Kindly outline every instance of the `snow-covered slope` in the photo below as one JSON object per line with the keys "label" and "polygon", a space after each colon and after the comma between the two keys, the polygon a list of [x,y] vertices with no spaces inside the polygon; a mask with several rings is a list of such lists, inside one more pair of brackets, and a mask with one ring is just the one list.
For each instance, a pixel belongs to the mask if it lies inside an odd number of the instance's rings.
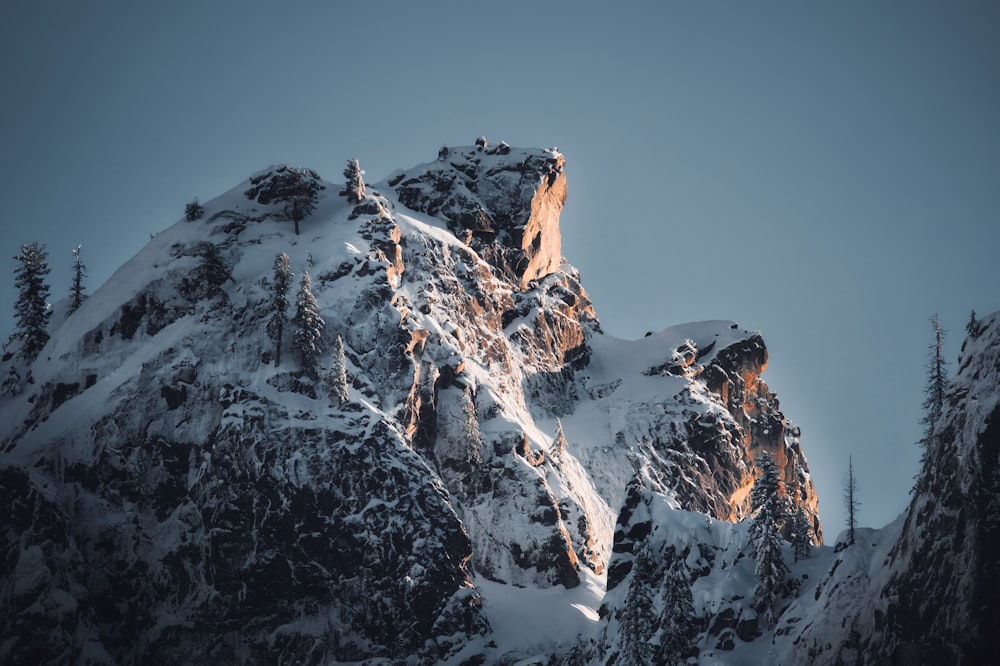
{"label": "snow-covered slope", "polygon": [[[817,500],[795,427],[761,378],[768,354],[760,334],[726,321],[685,324],[631,342],[605,336],[576,271],[561,258],[558,218],[566,192],[564,156],[553,150],[513,149],[503,144],[443,149],[437,160],[392,175],[351,204],[338,186],[295,171],[321,189],[314,209],[294,227],[286,167],[269,167],[205,206],[203,219],[179,222],[157,236],[67,319],[53,319],[52,338],[30,369],[5,358],[8,394],[0,401],[0,483],[13,508],[0,523],[0,601],[5,609],[0,654],[7,662],[184,663],[335,663],[379,659],[417,663],[508,663],[535,658],[605,663],[621,652],[630,594],[667,574],[691,582],[696,620],[687,630],[704,658],[736,663],[751,651],[782,651],[803,623],[790,623],[780,639],[758,628],[748,600],[754,571],[745,554],[749,494],[763,450],[773,454],[792,502],[808,515],[816,542],[821,540]],[[275,255],[287,252],[297,281],[307,271],[325,324],[321,377],[310,378],[293,351],[293,326],[286,331],[279,364],[266,331]],[[782,602],[793,610],[835,557],[831,549],[817,549],[815,556],[792,569],[803,583]],[[325,376],[338,335],[345,344],[350,399],[342,405],[330,396]],[[644,596],[653,609],[680,603],[665,587]]]}

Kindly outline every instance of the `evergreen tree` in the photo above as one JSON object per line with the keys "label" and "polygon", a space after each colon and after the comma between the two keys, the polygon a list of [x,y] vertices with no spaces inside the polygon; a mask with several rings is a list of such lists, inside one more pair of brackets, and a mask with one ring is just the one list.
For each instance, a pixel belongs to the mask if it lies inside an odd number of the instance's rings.
{"label": "evergreen tree", "polygon": [[288,321],[287,310],[288,296],[293,278],[289,258],[286,253],[279,253],[274,259],[271,301],[269,307],[269,316],[266,326],[267,334],[274,344],[274,367],[278,366],[280,362],[282,338],[285,326]]}
{"label": "evergreen tree", "polygon": [[185,219],[190,222],[200,219],[204,214],[204,208],[199,202],[197,198],[195,198],[185,206]]}
{"label": "evergreen tree", "polygon": [[74,260],[74,274],[71,292],[71,299],[67,314],[72,314],[80,307],[87,296],[84,293],[83,279],[86,275],[86,267],[81,258],[81,245],[77,245],[73,250]]}
{"label": "evergreen tree", "polygon": [[466,461],[474,465],[480,465],[482,461],[481,449],[482,443],[478,419],[471,391],[467,387],[462,394],[461,405],[463,420],[463,438],[466,448]]}
{"label": "evergreen tree", "polygon": [[295,327],[293,343],[303,370],[312,379],[318,379],[320,361],[325,350],[322,337],[325,326],[325,322],[318,311],[318,304],[311,290],[311,280],[307,272],[302,278],[296,300],[296,312],[292,322]]}
{"label": "evergreen tree", "polygon": [[338,335],[336,339],[331,369],[329,379],[329,387],[331,399],[336,401],[338,405],[342,405],[348,401],[348,384],[346,372],[346,362],[344,348],[342,338]]}
{"label": "evergreen tree", "polygon": [[49,339],[47,328],[52,309],[48,301],[49,287],[44,278],[49,272],[46,247],[36,241],[22,246],[20,254],[13,258],[20,263],[15,270],[15,286],[18,290],[18,295],[15,305],[16,328],[12,338],[21,339],[20,357],[29,364],[34,361]]}
{"label": "evergreen tree", "polygon": [[921,422],[924,427],[924,433],[920,443],[924,449],[922,460],[926,458],[930,446],[933,440],[935,427],[942,413],[948,384],[947,375],[947,366],[943,352],[944,331],[940,325],[937,314],[930,318],[934,335],[933,341],[929,347],[927,368],[928,372],[927,383],[925,388],[924,415]]}
{"label": "evergreen tree", "polygon": [[812,552],[811,527],[811,522],[802,507],[799,507],[792,516],[792,544],[794,557],[795,561],[807,559],[811,556]]}
{"label": "evergreen tree", "polygon": [[663,601],[663,613],[659,635],[659,653],[655,663],[675,665],[685,664],[698,630],[690,581],[690,574],[683,558],[673,550],[668,559],[671,563],[663,579],[661,590]]}
{"label": "evergreen tree", "polygon": [[752,506],[755,513],[750,528],[750,545],[756,564],[755,571],[758,581],[755,593],[755,606],[765,626],[770,627],[776,619],[774,613],[788,570],[783,558],[782,547],[781,522],[786,514],[784,501],[781,495],[777,468],[770,454],[765,452],[760,455],[759,467],[761,472],[751,491]]}
{"label": "evergreen tree", "polygon": [[967,324],[966,329],[967,334],[973,337],[977,337],[981,331],[979,322],[974,309],[970,313],[970,320]]}
{"label": "evergreen tree", "polygon": [[621,626],[621,654],[624,664],[655,664],[653,645],[650,641],[653,626],[656,619],[652,594],[656,587],[656,565],[651,556],[648,545],[643,544],[634,561],[627,597],[620,620]]}
{"label": "evergreen tree", "polygon": [[561,420],[557,418],[556,423],[556,432],[553,440],[552,451],[554,457],[558,459],[564,456],[566,452],[566,448],[567,444],[562,425]]}
{"label": "evergreen tree", "polygon": [[844,504],[848,517],[848,530],[847,541],[848,545],[854,545],[856,538],[855,530],[856,528],[856,513],[860,503],[857,498],[857,483],[853,471],[853,462],[849,456],[849,466],[846,474],[843,480],[843,498]]}
{"label": "evergreen tree", "polygon": [[355,158],[351,158],[348,162],[343,174],[346,180],[345,189],[340,194],[347,197],[348,201],[353,204],[359,203],[365,197],[365,186],[363,178],[364,171],[360,168],[359,161]]}

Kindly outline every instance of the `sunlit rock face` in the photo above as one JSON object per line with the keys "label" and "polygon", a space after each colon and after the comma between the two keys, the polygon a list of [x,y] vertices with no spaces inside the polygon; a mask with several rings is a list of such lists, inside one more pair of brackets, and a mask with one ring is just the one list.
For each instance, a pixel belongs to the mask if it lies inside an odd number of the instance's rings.
{"label": "sunlit rock face", "polygon": [[[531,590],[577,590],[614,569],[616,525],[629,496],[641,497],[724,522],[744,519],[760,451],[773,452],[795,505],[805,508],[820,539],[815,494],[795,428],[761,379],[768,353],[759,334],[724,320],[681,325],[630,342],[605,335],[578,272],[560,258],[559,214],[566,196],[565,160],[556,150],[519,149],[482,143],[440,151],[438,159],[366,186],[359,202],[337,196],[342,187],[301,169],[314,187],[261,191],[288,168],[274,167],[206,204],[202,220],[178,223],[160,233],[70,318],[54,320],[51,343],[0,406],[3,489],[15,507],[0,525],[0,601],[18,614],[0,638],[0,661],[72,661],[86,652],[96,663],[155,662],[211,663],[236,653],[244,663],[365,661],[504,663],[517,660],[491,651],[491,620],[479,592],[485,581]],[[287,324],[280,359],[268,331],[275,255],[287,253],[296,281],[308,272],[323,328],[321,366],[310,373],[295,348],[295,326]],[[337,337],[344,343],[349,399],[333,399],[328,376]],[[52,639],[41,648],[25,623],[51,630]],[[287,197],[313,212],[293,221]]]}
{"label": "sunlit rock face", "polygon": [[555,150],[515,150],[504,144],[490,146],[483,140],[480,145],[466,148],[442,148],[438,161],[396,175],[389,180],[401,202],[409,208],[445,219],[454,234],[465,241],[493,266],[514,279],[521,289],[526,289],[531,282],[557,271],[561,260],[559,216],[566,197],[565,159]]}

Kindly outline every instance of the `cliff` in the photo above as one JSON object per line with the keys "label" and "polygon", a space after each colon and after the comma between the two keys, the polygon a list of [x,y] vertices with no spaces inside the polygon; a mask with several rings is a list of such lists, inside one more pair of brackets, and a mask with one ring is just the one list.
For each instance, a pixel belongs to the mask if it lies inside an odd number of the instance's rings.
{"label": "cliff", "polygon": [[[549,636],[505,635],[506,609],[541,594],[563,613],[587,606],[578,622],[597,627],[596,609],[621,557],[615,526],[629,523],[640,494],[713,522],[746,518],[759,453],[774,453],[793,504],[804,509],[820,542],[817,500],[796,428],[761,378],[768,355],[761,335],[731,322],[688,323],[630,342],[605,335],[576,270],[561,260],[558,218],[566,193],[566,161],[557,151],[482,144],[440,151],[438,160],[394,174],[351,203],[312,172],[272,166],[206,204],[203,219],[179,222],[159,234],[67,319],[53,317],[52,339],[32,366],[4,376],[17,378],[0,405],[1,483],[12,507],[0,526],[3,567],[0,601],[10,610],[1,629],[0,654],[8,662],[159,663],[163,662],[322,663],[384,659],[419,663],[504,662],[542,652],[562,656],[582,645],[575,623]],[[291,351],[276,360],[267,330],[275,257],[286,252],[297,278],[309,272],[329,351],[339,336],[344,342],[350,398],[343,404],[331,397],[325,374],[333,358],[327,351],[317,380]],[[299,219],[290,201],[307,190],[316,196],[310,214]],[[295,347],[290,325],[283,347]]]}

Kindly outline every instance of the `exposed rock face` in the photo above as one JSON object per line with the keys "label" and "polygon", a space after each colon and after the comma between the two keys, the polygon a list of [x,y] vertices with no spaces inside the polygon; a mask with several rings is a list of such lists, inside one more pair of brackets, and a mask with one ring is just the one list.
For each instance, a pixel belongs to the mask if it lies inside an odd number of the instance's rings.
{"label": "exposed rock face", "polygon": [[565,160],[555,149],[547,151],[504,150],[502,143],[497,149],[481,145],[465,149],[444,149],[437,162],[419,167],[389,180],[402,203],[413,210],[442,217],[456,236],[463,239],[492,265],[516,281],[521,290],[527,289],[529,283],[557,271],[561,260],[561,240],[559,226],[559,215],[566,198]]}
{"label": "exposed rock face", "polygon": [[[15,610],[15,621],[0,626],[0,658],[6,661],[180,662],[313,663],[383,659],[413,663],[517,661],[490,644],[490,620],[478,589],[487,580],[527,589],[572,588],[605,574],[617,589],[628,574],[627,558],[649,549],[641,580],[682,573],[671,562],[695,562],[693,540],[646,541],[638,515],[660,516],[659,505],[731,522],[747,516],[757,453],[774,452],[795,503],[806,510],[820,539],[815,494],[797,434],[760,377],[768,357],[761,337],[730,322],[706,322],[668,329],[634,342],[605,336],[577,272],[561,261],[558,218],[566,193],[563,156],[553,150],[521,150],[483,144],[444,151],[439,159],[368,187],[350,204],[310,172],[275,167],[206,204],[204,221],[179,223],[160,234],[111,280],[128,289],[98,289],[58,331],[31,373],[0,406],[1,481],[15,507],[2,524],[0,602]],[[296,273],[309,270],[328,342],[344,339],[351,399],[342,406],[289,355],[275,368],[266,331],[273,256],[286,252]],[[310,215],[296,220],[302,236],[292,233],[285,178],[307,177]],[[739,551],[721,527],[707,528],[720,553],[685,573],[692,582],[716,563],[733,564]],[[566,438],[554,444],[558,418]]]}

